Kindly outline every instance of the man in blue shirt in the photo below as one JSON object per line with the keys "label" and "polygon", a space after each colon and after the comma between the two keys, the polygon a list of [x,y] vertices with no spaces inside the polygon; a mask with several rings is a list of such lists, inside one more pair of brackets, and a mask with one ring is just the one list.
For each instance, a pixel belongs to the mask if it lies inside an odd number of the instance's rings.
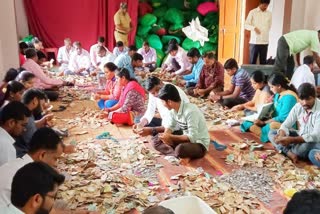
{"label": "man in blue shirt", "polygon": [[184,75],[183,78],[185,80],[181,81],[181,84],[186,86],[187,88],[196,86],[197,82],[198,82],[201,71],[204,64],[204,62],[202,58],[201,57],[199,50],[196,48],[191,48],[188,52],[187,54],[188,60],[193,66],[192,67],[192,73],[187,75]]}
{"label": "man in blue shirt", "polygon": [[[126,53],[121,54],[116,58],[114,62],[117,66],[119,68],[128,68],[126,69],[130,68],[132,61],[132,57],[137,51],[137,50],[136,46],[132,45],[130,46],[129,47],[129,51]],[[131,73],[130,69],[129,69],[130,73],[130,75],[133,79],[134,76],[134,72],[132,71]]]}

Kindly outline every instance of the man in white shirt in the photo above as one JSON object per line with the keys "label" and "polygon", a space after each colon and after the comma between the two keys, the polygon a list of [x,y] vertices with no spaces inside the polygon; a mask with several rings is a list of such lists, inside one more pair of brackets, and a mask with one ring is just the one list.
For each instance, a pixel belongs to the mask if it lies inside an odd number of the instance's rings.
{"label": "man in white shirt", "polygon": [[8,204],[0,208],[0,213],[3,214],[39,214],[50,213],[53,209],[59,186],[63,183],[65,178],[64,175],[60,174],[54,169],[48,165],[42,162],[33,162],[27,164],[18,170],[13,177],[12,181],[11,200],[11,204]]}
{"label": "man in white shirt", "polygon": [[98,54],[99,49],[100,47],[104,47],[108,53],[110,51],[104,46],[105,38],[103,37],[99,37],[98,40],[97,44],[92,45],[90,48],[90,58],[92,65],[96,68],[100,65],[101,61],[101,57]]}
{"label": "man in white shirt", "polygon": [[72,54],[69,62],[68,69],[63,73],[66,75],[74,75],[76,74],[81,75],[85,75],[89,73],[92,69],[91,63],[90,61],[90,57],[89,52],[82,48],[81,42],[77,41],[73,43],[75,50]]}
{"label": "man in white shirt", "polygon": [[269,34],[272,22],[272,15],[270,11],[266,11],[270,3],[270,0],[260,0],[260,3],[258,7],[250,11],[247,18],[245,22],[245,29],[250,31],[250,64],[256,64],[259,55],[259,60],[260,64],[266,64],[267,53],[268,49],[269,38]]}
{"label": "man in white shirt", "polygon": [[128,47],[124,46],[123,42],[122,41],[118,41],[117,43],[116,41],[116,46],[113,50],[113,55],[114,53],[115,57],[117,57],[122,54],[126,54],[129,50]]}
{"label": "man in white shirt", "polygon": [[307,82],[313,85],[313,86],[317,85],[315,83],[315,79],[313,71],[314,69],[314,60],[313,56],[309,55],[307,56],[305,56],[303,60],[303,65],[299,66],[295,71],[291,79],[291,84],[293,84],[294,85],[297,90],[301,84]]}
{"label": "man in white shirt", "polygon": [[[22,134],[26,127],[28,122],[28,117],[30,117],[31,113],[23,103],[16,101],[12,101],[1,109],[0,116],[0,166],[12,160],[16,159],[16,150],[13,144],[15,141],[14,137],[18,137]],[[6,176],[0,176],[1,178]]]}
{"label": "man in white shirt", "polygon": [[154,48],[150,47],[149,43],[146,40],[143,44],[143,47],[138,50],[138,53],[142,55],[143,57],[143,65],[144,67],[148,67],[150,72],[154,71],[156,69],[157,55],[156,50]]}
{"label": "man in white shirt", "polygon": [[[157,97],[160,90],[162,88],[168,83],[163,82],[158,78],[154,76],[150,76],[146,82],[146,88],[149,93],[149,98],[147,110],[144,115],[140,120],[140,123],[133,125],[133,131],[138,134],[142,136],[152,135],[156,135],[156,134],[164,131],[164,125],[169,123],[169,116],[170,112],[163,104],[161,100]],[[185,103],[189,103],[189,100],[187,96],[181,88],[175,86],[177,89],[181,98]],[[154,117],[156,112],[157,109],[161,118]],[[178,125],[174,131],[180,130],[179,129]]]}
{"label": "man in white shirt", "polygon": [[59,70],[63,73],[67,68],[68,70],[68,66],[70,59],[70,57],[74,49],[72,46],[72,44],[70,38],[66,38],[65,40],[64,38],[64,46],[59,48],[58,53],[57,60],[60,64]]}
{"label": "man in white shirt", "polygon": [[187,56],[187,52],[179,46],[176,44],[169,44],[168,51],[167,51],[169,54],[166,60],[163,64],[162,73],[168,72],[172,72],[172,76],[179,75],[183,75],[183,73],[186,73],[191,71],[192,65],[189,61]]}
{"label": "man in white shirt", "polygon": [[11,190],[11,186],[12,180],[15,174],[20,168],[29,163],[36,161],[40,161],[46,163],[52,167],[56,167],[58,160],[62,154],[63,150],[63,143],[58,135],[50,128],[45,127],[37,130],[34,134],[30,142],[29,152],[22,157],[8,162],[0,167],[0,172],[2,175],[5,174],[6,176],[0,176],[0,206],[5,206],[10,204]]}

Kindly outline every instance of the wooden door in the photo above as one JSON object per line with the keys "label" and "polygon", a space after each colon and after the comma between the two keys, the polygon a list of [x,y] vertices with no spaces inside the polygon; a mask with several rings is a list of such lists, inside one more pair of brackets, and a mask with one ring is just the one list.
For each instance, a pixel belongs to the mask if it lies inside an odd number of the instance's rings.
{"label": "wooden door", "polygon": [[242,0],[219,0],[219,6],[220,4],[219,13],[219,31],[218,54],[218,60],[223,64],[226,60],[230,58],[235,58],[238,62],[240,59],[240,44],[241,22]]}
{"label": "wooden door", "polygon": [[[243,64],[249,64],[250,60],[250,51],[249,47],[250,35],[250,31],[248,31],[244,29],[244,33],[243,54]],[[244,9],[245,13],[245,19],[246,19],[250,11],[255,8],[259,6],[260,0],[246,0],[246,4]]]}

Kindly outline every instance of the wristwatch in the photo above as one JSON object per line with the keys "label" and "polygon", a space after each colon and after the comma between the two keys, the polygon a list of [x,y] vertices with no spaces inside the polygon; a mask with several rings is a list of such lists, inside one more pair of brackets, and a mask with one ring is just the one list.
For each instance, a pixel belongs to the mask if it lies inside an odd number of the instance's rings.
{"label": "wristwatch", "polygon": [[158,133],[158,132],[154,126],[152,129],[152,136],[156,136]]}

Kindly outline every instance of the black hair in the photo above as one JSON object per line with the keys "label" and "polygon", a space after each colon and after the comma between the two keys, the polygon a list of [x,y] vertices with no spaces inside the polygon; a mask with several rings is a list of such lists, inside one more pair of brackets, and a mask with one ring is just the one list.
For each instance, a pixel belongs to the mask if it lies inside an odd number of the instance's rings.
{"label": "black hair", "polygon": [[24,103],[26,105],[30,103],[34,98],[37,98],[39,100],[47,100],[47,97],[45,93],[38,89],[32,88],[24,92],[23,96],[22,97],[22,103]]}
{"label": "black hair", "polygon": [[98,42],[103,43],[105,42],[105,38],[103,36],[99,36],[101,37],[98,37]]}
{"label": "black hair", "polygon": [[312,84],[308,83],[304,83],[300,85],[298,89],[298,96],[300,100],[304,100],[309,98],[311,97],[316,98],[316,90],[314,86]]}
{"label": "black hair", "polygon": [[320,191],[316,189],[310,189],[306,190],[303,190],[294,194],[291,200],[288,202],[283,214],[318,214],[320,211]]}
{"label": "black hair", "polygon": [[29,48],[25,50],[25,55],[27,59],[32,58],[36,56],[37,56],[37,52],[36,49],[32,48]]}
{"label": "black hair", "polygon": [[137,51],[137,47],[134,45],[130,45],[129,47],[129,51]]}
{"label": "black hair", "polygon": [[19,49],[20,49],[22,54],[24,54],[24,50],[28,48],[28,47],[27,43],[23,42],[19,42]]}
{"label": "black hair", "polygon": [[313,56],[309,55],[308,55],[306,56],[305,56],[303,60],[303,64],[310,65],[314,63],[314,59]]}
{"label": "black hair", "polygon": [[143,56],[142,55],[138,53],[134,53],[132,57],[132,61],[136,61],[141,60],[142,61],[143,60]]}
{"label": "black hair", "polygon": [[37,130],[33,135],[30,141],[29,146],[29,153],[33,154],[41,149],[45,150],[49,150],[53,151],[57,150],[58,146],[61,142],[62,145],[62,142],[59,136],[53,129],[47,127],[43,127],[38,129]]}
{"label": "black hair", "polygon": [[105,68],[106,68],[110,71],[115,72],[117,70],[117,66],[112,62],[109,62],[105,64],[104,67]]}
{"label": "black hair", "polygon": [[9,99],[10,93],[15,93],[23,91],[25,88],[23,84],[17,81],[13,80],[13,81],[8,82],[8,84],[6,84],[6,87],[2,88],[3,92],[5,91],[3,98],[0,101],[0,106],[2,106],[3,105],[5,101]]}
{"label": "black hair", "polygon": [[121,77],[119,78],[125,77],[126,80],[131,81],[138,81],[134,78],[131,78],[130,76],[130,72],[125,68],[121,68],[121,69],[116,71],[116,76]]}
{"label": "black hair", "polygon": [[31,116],[31,112],[29,110],[24,104],[18,101],[12,101],[3,107],[0,112],[0,123],[3,124],[7,122],[7,121],[11,119],[18,120],[24,120],[25,117],[29,117]]}
{"label": "black hair", "polygon": [[224,65],[224,69],[232,69],[236,68],[238,71],[239,67],[238,64],[236,60],[232,58],[231,58],[227,60]]}
{"label": "black hair", "polygon": [[160,98],[162,100],[166,101],[170,100],[176,102],[180,102],[181,100],[181,98],[177,89],[174,85],[170,84],[166,84],[159,92],[158,98]]}
{"label": "black hair", "polygon": [[12,181],[11,190],[11,202],[15,207],[20,208],[24,207],[31,197],[39,193],[44,199],[47,194],[55,189],[56,185],[61,185],[65,179],[64,175],[60,174],[54,169],[48,165],[42,162],[33,162],[27,164],[18,170],[14,176]]}
{"label": "black hair", "polygon": [[289,82],[288,80],[283,74],[278,72],[275,72],[271,74],[268,80],[268,84],[269,83],[274,86],[279,85],[283,88],[287,90],[290,90],[296,93],[297,93],[297,91],[293,85],[291,83],[289,86]]}
{"label": "black hair", "polygon": [[42,51],[38,50],[37,52],[38,60],[43,59],[43,58],[47,59],[47,57]]}
{"label": "black hair", "polygon": [[203,58],[214,59],[216,59],[216,53],[212,51],[208,51],[210,52],[206,52],[203,56]]}
{"label": "black hair", "polygon": [[260,0],[260,4],[270,4],[270,0]]}
{"label": "black hair", "polygon": [[168,42],[168,45],[174,44],[172,45],[178,45],[178,43],[177,39],[174,38],[172,39]]}
{"label": "black hair", "polygon": [[30,72],[25,70],[26,71],[23,71],[20,73],[19,74],[16,78],[17,81],[27,82],[28,81],[31,79],[35,78],[35,75],[34,74]]}
{"label": "black hair", "polygon": [[155,86],[160,85],[161,81],[158,77],[154,76],[149,76],[146,81],[146,82],[145,86],[147,91],[151,91]]}
{"label": "black hair", "polygon": [[267,83],[267,77],[261,70],[257,70],[253,72],[250,76],[250,78],[254,80],[254,82],[259,83]]}
{"label": "black hair", "polygon": [[188,51],[187,56],[190,57],[196,57],[200,58],[201,56],[201,55],[198,49],[196,48],[192,48]]}
{"label": "black hair", "polygon": [[10,81],[15,80],[16,77],[18,76],[19,72],[17,69],[11,68],[6,72],[6,73],[3,80],[6,84],[7,83]]}
{"label": "black hair", "polygon": [[150,45],[148,41],[144,41],[143,44],[144,45],[146,45],[150,47]]}
{"label": "black hair", "polygon": [[124,45],[122,41],[118,41],[117,43],[116,41],[116,47],[123,47]]}
{"label": "black hair", "polygon": [[178,45],[176,44],[170,44],[168,47],[168,48],[167,52],[176,51],[178,50]]}
{"label": "black hair", "polygon": [[175,213],[171,210],[162,206],[153,206],[155,207],[146,208],[148,209],[144,210],[142,214],[173,214]]}

